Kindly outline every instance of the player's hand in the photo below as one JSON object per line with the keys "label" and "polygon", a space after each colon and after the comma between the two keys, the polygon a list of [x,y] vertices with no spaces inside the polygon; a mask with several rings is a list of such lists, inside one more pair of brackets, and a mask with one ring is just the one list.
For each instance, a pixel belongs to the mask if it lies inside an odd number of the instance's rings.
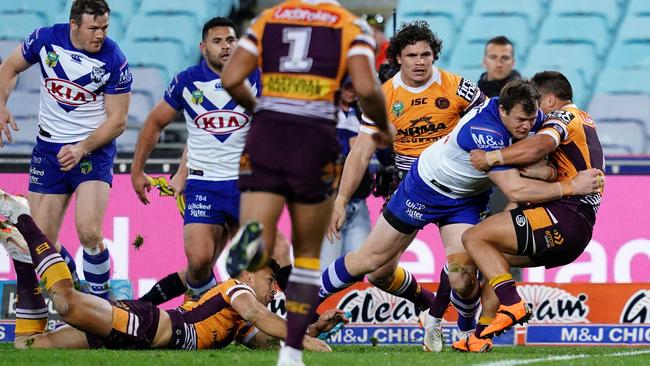
{"label": "player's hand", "polygon": [[330,243],[333,243],[335,236],[337,240],[341,240],[340,231],[343,226],[345,222],[346,216],[346,208],[348,201],[346,198],[337,195],[334,205],[331,218],[330,223],[326,236]]}
{"label": "player's hand", "polygon": [[61,167],[61,171],[69,171],[76,166],[87,153],[85,149],[78,143],[63,146],[57,155],[57,158]]}
{"label": "player's hand", "polygon": [[543,159],[535,163],[519,168],[520,174],[525,177],[532,179],[547,181],[554,181],[557,176],[557,173],[554,167],[549,165],[548,164],[545,159]]}
{"label": "player's hand", "polygon": [[488,163],[486,155],[486,151],[478,149],[470,151],[470,161],[474,168],[479,171],[487,171],[490,167],[489,163]]}
{"label": "player's hand", "polygon": [[318,334],[327,332],[334,328],[338,323],[342,322],[345,324],[349,323],[349,319],[345,317],[345,313],[339,309],[330,309],[325,312],[320,316],[316,322],[310,325],[309,329],[311,334]]}
{"label": "player's hand", "polygon": [[572,181],[574,195],[586,195],[588,194],[602,192],[604,186],[605,176],[601,170],[592,168],[587,170],[580,171],[577,175]]}
{"label": "player's hand", "polygon": [[146,205],[150,203],[150,202],[147,196],[147,192],[150,192],[152,187],[148,176],[143,172],[139,172],[131,171],[131,177],[132,185],[135,192],[141,202]]}
{"label": "player's hand", "polygon": [[[6,106],[2,106],[4,107],[0,107],[0,148],[4,147],[4,139],[11,144],[13,142],[13,138],[11,134],[11,128],[14,131],[19,131],[19,129],[14,118]],[[3,140],[3,133],[5,135]]]}
{"label": "player's hand", "polygon": [[183,194],[185,185],[187,180],[187,175],[185,174],[180,174],[176,173],[170,180],[169,184],[173,190],[174,192],[174,197],[177,198],[181,195]]}
{"label": "player's hand", "polygon": [[316,352],[330,352],[332,351],[329,345],[323,341],[320,340],[306,335],[303,339],[303,345],[304,349],[309,351]]}

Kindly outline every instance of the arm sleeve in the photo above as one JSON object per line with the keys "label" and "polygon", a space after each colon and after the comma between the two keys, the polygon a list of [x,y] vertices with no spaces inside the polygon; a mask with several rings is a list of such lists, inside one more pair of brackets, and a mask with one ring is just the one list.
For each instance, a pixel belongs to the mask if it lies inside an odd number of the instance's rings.
{"label": "arm sleeve", "polygon": [[557,147],[569,137],[569,126],[575,118],[574,114],[568,111],[562,110],[557,110],[552,112],[547,116],[538,133],[542,134],[546,134],[554,138]]}
{"label": "arm sleeve", "polygon": [[105,94],[121,94],[131,92],[132,76],[129,70],[128,62],[125,56],[120,49],[116,46],[114,51],[115,53],[115,57],[109,79],[106,85]]}
{"label": "arm sleeve", "polygon": [[163,98],[172,108],[178,111],[183,109],[182,102],[182,90],[183,88],[179,81],[182,77],[181,72],[173,78],[165,92]]}
{"label": "arm sleeve", "polygon": [[456,92],[456,96],[459,97],[460,103],[463,108],[461,115],[463,115],[470,110],[476,106],[484,102],[487,97],[483,93],[478,86],[474,82],[470,80],[465,78],[461,78],[457,87]]}
{"label": "arm sleeve", "polygon": [[39,50],[42,44],[42,39],[41,34],[45,28],[38,28],[31,33],[23,40],[22,47],[22,54],[25,60],[30,64],[34,64],[40,61]]}

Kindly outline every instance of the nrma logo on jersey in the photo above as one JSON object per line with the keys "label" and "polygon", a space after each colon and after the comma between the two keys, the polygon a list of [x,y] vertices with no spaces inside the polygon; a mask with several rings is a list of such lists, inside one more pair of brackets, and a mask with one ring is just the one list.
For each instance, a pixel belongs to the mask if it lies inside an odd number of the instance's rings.
{"label": "nrma logo on jersey", "polygon": [[200,115],[195,118],[194,121],[196,127],[214,135],[228,135],[246,126],[249,122],[250,118],[245,114],[238,112],[227,110],[219,110],[215,111],[211,111]]}
{"label": "nrma logo on jersey", "polygon": [[96,95],[76,83],[66,80],[55,78],[47,78],[45,81],[45,86],[49,94],[55,98],[60,103],[70,106],[79,106],[96,101],[97,97]]}

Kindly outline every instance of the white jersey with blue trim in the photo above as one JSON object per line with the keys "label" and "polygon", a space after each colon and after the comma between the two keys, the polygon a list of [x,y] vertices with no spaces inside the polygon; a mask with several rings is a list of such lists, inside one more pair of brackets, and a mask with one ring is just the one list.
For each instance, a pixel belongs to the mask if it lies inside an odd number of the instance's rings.
{"label": "white jersey with blue trim", "polygon": [[[188,168],[198,173],[188,177],[192,179],[220,181],[238,179],[240,159],[249,129],[252,115],[241,106],[223,89],[220,76],[209,67],[204,59],[200,64],[191,67],[177,74],[170,84],[164,95],[164,99],[172,108],[184,111],[188,133]],[[261,74],[259,70],[255,70],[248,78],[253,95],[259,96],[261,89]]]}
{"label": "white jersey with blue trim", "polygon": [[98,128],[106,119],[104,100],[104,94],[120,94],[130,92],[132,79],[126,58],[115,42],[107,37],[98,53],[91,53],[76,49],[70,39],[70,24],[56,24],[51,27],[40,28],[34,31],[23,41],[22,52],[24,59],[31,64],[38,63],[41,71],[41,85],[39,113],[39,125],[43,132],[38,136],[45,141],[60,143],[69,143],[83,140]]}
{"label": "white jersey with blue trim", "polygon": [[[433,189],[442,194],[451,198],[462,198],[474,196],[490,189],[493,185],[486,172],[482,172],[475,169],[470,162],[470,151],[476,149],[489,151],[502,149],[512,144],[512,137],[501,120],[499,114],[499,97],[486,101],[469,111],[446,138],[439,140],[423,151],[418,161],[418,172],[423,181]],[[493,171],[512,169],[512,166],[496,166],[489,170]],[[542,112],[538,110],[536,126],[545,118]]]}

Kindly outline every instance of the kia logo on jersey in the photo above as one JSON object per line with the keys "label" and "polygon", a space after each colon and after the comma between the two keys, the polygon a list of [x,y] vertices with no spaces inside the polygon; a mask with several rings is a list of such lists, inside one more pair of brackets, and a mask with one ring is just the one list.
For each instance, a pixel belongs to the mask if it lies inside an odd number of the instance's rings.
{"label": "kia logo on jersey", "polygon": [[47,78],[45,81],[45,86],[50,95],[51,95],[60,103],[71,106],[80,106],[90,102],[96,101],[97,96],[81,86],[70,81],[56,78]]}
{"label": "kia logo on jersey", "polygon": [[200,115],[195,118],[194,121],[196,127],[204,130],[214,135],[221,135],[230,134],[242,128],[247,125],[249,121],[249,117],[243,113],[227,110],[219,110],[215,111],[210,111]]}

